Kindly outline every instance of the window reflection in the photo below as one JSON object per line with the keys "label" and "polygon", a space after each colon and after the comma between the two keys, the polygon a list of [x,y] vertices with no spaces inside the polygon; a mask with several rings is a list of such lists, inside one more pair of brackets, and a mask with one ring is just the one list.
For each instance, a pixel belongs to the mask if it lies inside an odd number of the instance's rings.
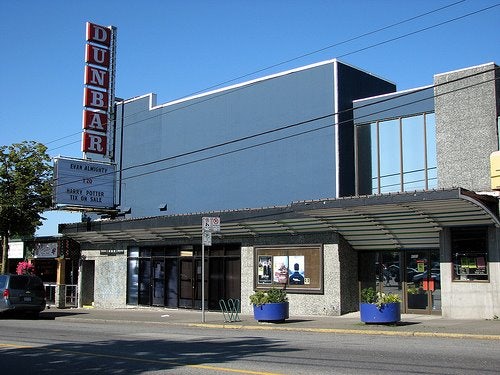
{"label": "window reflection", "polygon": [[400,134],[399,120],[390,120],[380,123],[379,124],[379,142],[380,148],[379,153],[380,175],[380,192],[382,193],[396,191],[400,190],[400,183],[401,177],[400,168],[400,141],[399,132]]}
{"label": "window reflection", "polygon": [[381,121],[375,123],[358,125],[356,131],[357,142],[358,194],[376,194],[392,192],[431,189],[437,187],[437,172],[435,126],[435,117],[432,113]]}

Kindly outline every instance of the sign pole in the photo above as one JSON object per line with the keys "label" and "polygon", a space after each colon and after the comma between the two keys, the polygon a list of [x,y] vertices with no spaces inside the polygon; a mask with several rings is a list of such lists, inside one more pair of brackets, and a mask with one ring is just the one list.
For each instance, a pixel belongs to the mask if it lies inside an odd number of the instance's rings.
{"label": "sign pole", "polygon": [[[205,243],[204,239],[202,239],[202,258],[201,262],[202,262],[201,268],[202,272],[201,279],[201,287],[202,291],[201,296],[202,319],[201,322],[205,324],[205,282],[204,284],[205,276]],[[202,236],[203,237],[203,233]]]}
{"label": "sign pole", "polygon": [[202,217],[202,263],[201,267],[202,273],[201,277],[202,279],[201,284],[202,282],[201,289],[202,293],[201,297],[202,323],[205,323],[205,245],[210,246],[212,245],[212,233],[216,232],[220,232],[220,217]]}

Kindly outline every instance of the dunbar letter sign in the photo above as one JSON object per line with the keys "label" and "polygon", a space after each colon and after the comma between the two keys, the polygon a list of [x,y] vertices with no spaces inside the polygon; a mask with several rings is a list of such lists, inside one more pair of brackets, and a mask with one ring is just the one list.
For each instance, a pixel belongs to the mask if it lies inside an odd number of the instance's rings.
{"label": "dunbar letter sign", "polygon": [[114,165],[103,163],[77,159],[63,158],[55,158],[54,165],[54,195],[55,205],[67,205],[75,207],[110,208],[114,208],[114,191],[115,169]]}
{"label": "dunbar letter sign", "polygon": [[116,28],[110,26],[106,27],[87,22],[86,27],[86,38],[87,42],[85,51],[84,98],[82,149],[83,153],[99,154],[108,157],[112,157],[111,140],[113,133],[110,125],[113,117],[115,66],[116,36]]}

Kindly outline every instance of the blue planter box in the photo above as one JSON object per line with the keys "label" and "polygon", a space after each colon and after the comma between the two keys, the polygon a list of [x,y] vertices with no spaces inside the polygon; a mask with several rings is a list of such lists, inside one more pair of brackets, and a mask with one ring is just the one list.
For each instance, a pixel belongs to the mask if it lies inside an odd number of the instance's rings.
{"label": "blue planter box", "polygon": [[360,303],[360,317],[362,322],[367,323],[393,323],[397,322],[401,320],[401,305],[398,301],[397,303],[391,303],[383,304],[380,309],[375,304],[365,303]]}
{"label": "blue planter box", "polygon": [[289,318],[289,302],[285,302],[281,303],[267,303],[262,305],[256,306],[258,305],[253,305],[254,314],[254,318],[259,321],[283,321]]}

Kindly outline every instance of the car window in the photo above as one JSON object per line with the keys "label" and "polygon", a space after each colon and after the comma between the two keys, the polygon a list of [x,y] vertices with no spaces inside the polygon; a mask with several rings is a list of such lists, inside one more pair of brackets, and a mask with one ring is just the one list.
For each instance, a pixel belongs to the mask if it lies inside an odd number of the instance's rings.
{"label": "car window", "polygon": [[0,275],[0,289],[5,289],[6,286],[7,278],[5,275]]}
{"label": "car window", "polygon": [[44,286],[42,280],[37,277],[30,277],[29,279],[28,288],[32,290],[44,290]]}
{"label": "car window", "polygon": [[15,275],[17,276],[11,276],[9,286],[10,289],[26,289],[27,285],[28,285],[29,279],[27,276]]}

